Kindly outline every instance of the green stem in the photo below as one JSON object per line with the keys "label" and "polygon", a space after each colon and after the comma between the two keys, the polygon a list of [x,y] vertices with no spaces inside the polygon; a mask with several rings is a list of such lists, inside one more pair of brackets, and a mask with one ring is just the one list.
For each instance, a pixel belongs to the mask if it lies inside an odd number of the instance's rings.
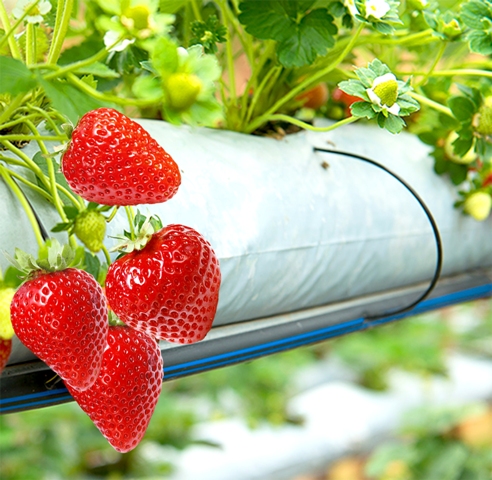
{"label": "green stem", "polygon": [[440,39],[433,35],[433,29],[428,29],[413,34],[407,35],[402,31],[400,35],[396,35],[391,38],[371,35],[364,36],[365,43],[369,43],[385,45],[405,45],[409,44],[409,46],[420,45],[422,40],[438,41]]}
{"label": "green stem", "polygon": [[6,109],[0,114],[0,125],[5,122],[5,121],[10,119],[15,110],[24,103],[25,95],[24,93],[20,93],[12,99],[10,103]]}
{"label": "green stem", "polygon": [[66,137],[61,135],[60,136],[56,135],[49,136],[37,135],[13,134],[8,135],[2,135],[2,140],[15,141],[26,141],[28,142],[33,140],[36,141],[62,141],[66,140]]}
{"label": "green stem", "polygon": [[32,208],[24,194],[9,174],[3,165],[0,164],[0,174],[6,183],[19,201],[26,214],[31,225],[37,242],[39,247],[42,247],[45,243],[37,220]]}
{"label": "green stem", "polygon": [[326,127],[316,127],[310,124],[290,116],[282,114],[274,114],[269,117],[267,121],[282,121],[290,123],[304,129],[315,132],[326,132],[334,130],[345,125],[353,123],[356,121],[360,120],[360,117],[355,117],[353,116],[347,117],[337,122]]}
{"label": "green stem", "polygon": [[93,88],[86,83],[81,80],[75,75],[72,73],[68,73],[67,78],[70,83],[94,98],[105,101],[111,102],[119,105],[126,106],[130,105],[140,107],[147,107],[155,105],[155,99],[149,100],[142,100],[130,98],[119,97],[115,95],[111,95],[105,94]]}
{"label": "green stem", "polygon": [[104,244],[102,247],[102,251],[104,255],[108,266],[111,264],[111,258],[108,250],[106,246]]}
{"label": "green stem", "polygon": [[80,69],[91,65],[105,58],[110,50],[124,39],[124,35],[122,35],[118,40],[108,47],[101,50],[92,56],[80,61],[72,63],[63,67],[55,68],[54,71],[43,76],[44,80],[49,80],[63,76],[69,73],[74,72]]}
{"label": "green stem", "polygon": [[[443,76],[476,76],[483,77],[492,78],[492,71],[483,70],[479,69],[451,69],[447,70],[441,70],[433,71],[430,76],[434,77]],[[397,73],[400,75],[413,75],[417,76],[422,75],[426,75],[426,72],[422,71],[398,71]]]}
{"label": "green stem", "polygon": [[433,62],[422,80],[419,82],[419,86],[426,84],[428,80],[434,71],[436,67],[443,55],[446,47],[446,43],[443,42],[440,46],[439,50]]}
{"label": "green stem", "polygon": [[[21,182],[31,189],[43,197],[50,202],[52,201],[51,195],[45,190],[41,188],[37,185],[33,183],[28,180],[23,176],[12,170],[4,166],[4,168],[9,175],[17,180]],[[7,157],[0,156],[0,159],[5,160]]]}
{"label": "green stem", "polygon": [[18,44],[13,33],[14,31],[10,23],[9,17],[3,1],[0,1],[0,22],[2,23],[4,30],[7,32],[6,36],[12,57],[21,61],[22,57],[21,52]]}
{"label": "green stem", "polygon": [[[6,14],[5,8],[2,1],[0,4],[0,20],[3,24],[4,28],[9,28],[5,33],[4,37],[0,41],[0,50],[4,45],[5,43],[9,43],[9,47],[14,58],[18,58],[13,55],[12,48],[9,42],[11,37],[15,45],[19,48],[17,44],[14,35],[18,28],[23,22],[29,13],[26,9],[23,13],[20,18],[17,19],[12,26],[6,25],[4,22],[4,13]],[[20,49],[19,50],[19,59],[21,58]],[[6,16],[7,20],[8,20],[8,15]],[[4,9],[4,12],[1,10]]]}
{"label": "green stem", "polygon": [[127,216],[130,230],[131,240],[135,240],[136,236],[134,223],[135,215],[132,207],[130,206],[124,206]]}
{"label": "green stem", "polygon": [[262,115],[258,117],[245,128],[245,133],[251,133],[254,131],[267,121],[269,117],[287,102],[294,98],[309,86],[314,84],[337,67],[344,60],[348,53],[352,50],[358,39],[365,25],[361,23],[358,27],[355,33],[340,54],[324,68],[312,75],[295,87],[287,94],[280,99]]}
{"label": "green stem", "polygon": [[450,117],[454,118],[452,111],[447,107],[426,97],[415,92],[408,92],[408,96],[409,95],[420,103],[424,104]]}
{"label": "green stem", "polygon": [[[235,72],[234,57],[232,49],[232,39],[231,30],[232,29],[228,28],[228,37],[226,44],[226,49],[227,67],[229,82],[229,93],[230,101],[233,105],[236,101],[237,96],[236,91],[236,83]],[[226,24],[228,15],[227,14],[227,10],[228,8],[224,0],[219,2],[219,7],[221,11],[222,19],[223,23]]]}
{"label": "green stem", "polygon": [[36,28],[34,24],[28,23],[25,31],[26,37],[26,43],[25,54],[27,67],[35,63],[36,63],[36,56],[37,58],[36,49],[37,51],[36,44]]}
{"label": "green stem", "polygon": [[191,4],[194,16],[195,16],[196,20],[201,21],[202,21],[202,16],[199,8],[197,4],[196,0],[191,0]]}
{"label": "green stem", "polygon": [[73,7],[73,0],[58,0],[56,18],[52,41],[48,54],[47,61],[48,64],[56,64],[60,55],[62,48],[68,29]]}

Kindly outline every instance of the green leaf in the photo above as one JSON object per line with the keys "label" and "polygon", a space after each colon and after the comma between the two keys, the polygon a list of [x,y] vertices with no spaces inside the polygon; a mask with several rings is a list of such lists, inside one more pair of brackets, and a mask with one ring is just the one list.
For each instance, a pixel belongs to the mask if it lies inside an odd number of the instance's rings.
{"label": "green leaf", "polygon": [[333,46],[335,42],[333,36],[337,33],[337,29],[333,22],[333,17],[324,9],[318,9],[312,11],[302,19],[296,30],[296,34],[279,43],[278,50],[279,62],[286,67],[300,67],[306,65],[312,64],[318,55],[322,56],[326,54],[327,50]]}
{"label": "green leaf", "polygon": [[245,27],[247,32],[259,39],[271,39],[279,42],[277,52],[280,63],[286,67],[297,67],[312,64],[318,55],[325,55],[328,49],[334,45],[334,36],[337,32],[337,28],[334,23],[334,19],[325,8],[309,9],[314,2],[310,1],[298,2],[274,0],[266,2],[260,2],[253,0],[245,0],[240,5],[241,12],[238,19]]}
{"label": "green leaf", "polygon": [[100,273],[101,267],[101,263],[98,257],[94,255],[86,250],[84,258],[84,269],[95,278],[98,279]]}
{"label": "green leaf", "polygon": [[283,2],[276,0],[267,1],[245,0],[239,6],[241,12],[238,17],[239,21],[245,26],[247,32],[257,38],[265,40],[270,39],[281,41],[287,39],[296,32],[296,20],[289,15],[287,2]]}
{"label": "green leaf", "polygon": [[153,68],[164,78],[177,71],[179,64],[178,47],[174,42],[161,36],[156,42],[152,55],[151,60]]}
{"label": "green leaf", "polygon": [[480,31],[475,32],[471,32],[468,36],[470,43],[470,48],[472,52],[478,53],[484,55],[492,55],[492,32]]}
{"label": "green leaf", "polygon": [[3,286],[13,288],[19,287],[22,282],[23,276],[23,272],[11,265],[4,271],[3,280]]}
{"label": "green leaf", "polygon": [[25,64],[18,60],[10,57],[0,56],[0,93],[5,93],[15,95],[26,92],[38,85],[36,79],[32,73]]}
{"label": "green leaf", "polygon": [[448,105],[456,119],[462,122],[470,121],[475,113],[475,106],[473,102],[469,98],[461,96],[455,96],[448,99]]}
{"label": "green leaf", "polygon": [[92,75],[103,78],[118,78],[121,76],[117,72],[108,67],[107,65],[100,62],[97,62],[90,65],[77,69],[75,73],[87,75]]}
{"label": "green leaf", "polygon": [[72,123],[76,124],[80,118],[86,113],[92,110],[109,105],[104,103],[89,96],[80,90],[65,82],[58,80],[48,81],[40,78],[39,80],[46,94],[51,101],[54,107],[69,118]]}
{"label": "green leaf", "polygon": [[377,115],[370,103],[361,101],[362,102],[357,102],[353,103],[350,107],[351,114],[355,117],[364,117],[370,119],[374,118]]}
{"label": "green leaf", "polygon": [[484,30],[486,27],[484,20],[486,17],[492,18],[492,3],[487,1],[481,0],[476,1],[472,0],[467,2],[463,4],[460,18],[467,26],[475,30]]}
{"label": "green leaf", "polygon": [[463,165],[452,162],[447,162],[450,164],[448,169],[451,180],[454,185],[458,185],[462,183],[467,179],[468,169],[466,165]]}
{"label": "green leaf", "polygon": [[366,87],[358,80],[351,79],[349,80],[343,81],[338,84],[338,87],[344,92],[351,95],[361,98],[368,99],[366,91]]}
{"label": "green leaf", "polygon": [[[397,116],[390,114],[389,114],[384,123],[384,128],[388,131],[393,134],[397,134],[401,132],[404,128],[405,124],[404,120]],[[379,114],[378,121],[381,116]]]}

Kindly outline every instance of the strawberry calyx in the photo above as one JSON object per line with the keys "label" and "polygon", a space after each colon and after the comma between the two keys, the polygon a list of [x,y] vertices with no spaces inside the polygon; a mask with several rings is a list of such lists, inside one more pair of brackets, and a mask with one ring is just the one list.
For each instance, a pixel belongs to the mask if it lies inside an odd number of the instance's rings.
{"label": "strawberry calyx", "polygon": [[125,231],[123,235],[119,235],[111,237],[119,241],[114,247],[110,249],[111,252],[130,253],[134,251],[142,250],[147,244],[155,233],[160,230],[163,226],[162,222],[158,216],[145,216],[138,212],[134,219],[134,230],[131,232]]}
{"label": "strawberry calyx", "polygon": [[58,271],[64,270],[70,267],[74,267],[78,262],[75,250],[70,245],[66,244],[62,245],[57,239],[52,238],[47,240],[43,246],[39,249],[38,258],[16,247],[15,253],[13,258],[7,255],[11,263],[24,275],[24,279],[30,279],[35,278],[43,274]]}

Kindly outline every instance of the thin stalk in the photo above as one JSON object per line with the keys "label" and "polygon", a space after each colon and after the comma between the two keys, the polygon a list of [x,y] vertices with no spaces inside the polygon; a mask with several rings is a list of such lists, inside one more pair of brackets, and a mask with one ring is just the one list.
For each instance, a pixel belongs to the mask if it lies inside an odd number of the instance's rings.
{"label": "thin stalk", "polygon": [[62,141],[67,139],[63,136],[53,135],[49,136],[39,135],[11,134],[7,135],[2,135],[2,140],[15,141],[26,141],[28,142],[33,140],[36,141]]}
{"label": "thin stalk", "polygon": [[320,79],[336,68],[340,64],[355,45],[364,27],[364,24],[360,23],[355,33],[340,54],[328,65],[295,87],[288,93],[280,99],[262,115],[258,117],[245,128],[245,133],[251,133],[267,121],[270,116],[286,103],[297,96],[299,94],[307,87],[316,83]]}
{"label": "thin stalk", "polygon": [[16,147],[9,141],[1,137],[1,144],[23,161],[25,166],[31,170],[39,179],[48,190],[50,189],[50,185],[46,177],[43,172],[37,164],[27,155],[23,151]]}
{"label": "thin stalk", "polygon": [[200,10],[197,4],[196,0],[191,0],[191,4],[194,16],[198,21],[202,21],[203,20],[202,17]]}
{"label": "thin stalk", "polygon": [[[48,171],[48,176],[50,184],[50,190],[53,200],[53,204],[55,207],[63,222],[67,222],[67,218],[60,198],[58,194],[57,183],[54,166],[51,158],[45,144],[42,135],[40,139],[37,140],[38,145],[41,152],[45,158]],[[34,135],[39,136],[36,126],[31,122],[27,120],[26,124]],[[43,137],[46,139],[49,137]]]}
{"label": "thin stalk", "polygon": [[1,176],[19,201],[27,216],[32,228],[37,242],[40,248],[45,244],[37,219],[32,209],[32,208],[24,194],[9,174],[3,165],[0,164],[0,174]]}
{"label": "thin stalk", "polygon": [[253,93],[253,97],[247,112],[246,118],[246,122],[249,122],[254,111],[256,107],[258,101],[265,87],[272,77],[277,77],[280,73],[281,69],[280,65],[269,70],[258,87]]}
{"label": "thin stalk", "polygon": [[[448,70],[441,70],[433,71],[430,76],[434,77],[445,76],[476,76],[483,77],[492,78],[492,71],[477,69],[450,69]],[[400,75],[413,75],[417,76],[426,74],[426,71],[411,71],[413,72],[405,71],[398,71],[397,73]]]}
{"label": "thin stalk", "polygon": [[326,127],[316,127],[310,124],[290,116],[282,114],[274,114],[269,117],[267,121],[282,121],[290,123],[304,129],[315,132],[327,132],[331,131],[348,124],[354,123],[355,121],[360,120],[360,117],[355,117],[353,116],[347,117],[333,124]]}
{"label": "thin stalk", "polygon": [[57,12],[52,42],[48,53],[47,62],[49,64],[56,64],[60,55],[62,48],[68,29],[73,7],[73,0],[59,0],[57,6]]}
{"label": "thin stalk", "polygon": [[[19,181],[43,197],[50,202],[52,201],[52,197],[48,192],[37,185],[33,183],[28,180],[22,175],[4,166],[5,171],[12,177]],[[4,160],[4,157],[0,157],[0,159]]]}
{"label": "thin stalk", "polygon": [[79,89],[83,91],[94,98],[115,103],[116,104],[126,106],[130,105],[140,107],[146,107],[155,105],[155,100],[143,100],[128,98],[123,98],[113,95],[104,94],[93,88],[86,83],[80,80],[77,76],[70,72],[67,76],[68,81]]}
{"label": "thin stalk", "polygon": [[409,95],[420,103],[424,104],[453,118],[455,118],[451,110],[447,107],[426,97],[415,92],[408,92],[408,96]]}
{"label": "thin stalk", "polygon": [[[13,34],[14,31],[11,25],[9,17],[3,1],[0,1],[0,20],[2,24],[4,29],[7,33],[6,36],[12,57],[16,59],[21,60],[22,58],[21,51],[19,46]],[[18,24],[16,24],[17,29]]]}
{"label": "thin stalk", "polygon": [[26,27],[26,49],[25,47],[26,64],[29,66],[36,63],[36,59],[37,55],[36,50],[37,50],[36,45],[36,27],[34,24],[28,23]]}
{"label": "thin stalk", "polygon": [[444,53],[446,47],[446,43],[443,42],[440,46],[440,47],[435,59],[422,80],[420,81],[418,85],[422,85],[426,83],[428,83],[427,82],[437,66]]}
{"label": "thin stalk", "polygon": [[134,223],[135,215],[132,207],[130,206],[124,206],[127,216],[130,230],[131,240],[135,240],[136,236],[135,228]]}
{"label": "thin stalk", "polygon": [[125,37],[122,35],[111,45],[102,49],[98,52],[92,56],[80,61],[72,63],[60,68],[55,68],[54,71],[43,76],[44,80],[49,80],[63,76],[68,73],[73,72],[81,68],[88,66],[105,58],[110,50],[119,43]]}
{"label": "thin stalk", "polygon": [[[232,49],[232,37],[230,28],[228,28],[228,35],[229,39],[226,43],[226,49],[227,67],[229,82],[229,91],[230,101],[233,105],[236,101],[237,96],[236,91],[236,83],[235,72],[234,57]],[[221,12],[223,23],[226,23],[227,17],[227,6],[224,1],[220,1],[219,6]]]}
{"label": "thin stalk", "polygon": [[[18,28],[24,21],[28,14],[28,11],[25,10],[21,16],[15,21],[13,25],[9,27],[4,36],[0,41],[0,50],[4,45],[5,43],[9,43],[9,38],[12,37],[14,42],[16,42],[14,35]],[[5,29],[8,27],[4,22],[4,17],[3,17],[1,9],[5,9],[3,2],[0,2],[0,19]],[[12,57],[16,58],[13,54]],[[7,19],[8,21],[8,14]],[[20,54],[20,48],[19,51]],[[10,48],[10,43],[9,46]]]}
{"label": "thin stalk", "polygon": [[102,251],[106,260],[108,267],[111,263],[111,258],[108,250],[106,246],[104,244],[102,247]]}
{"label": "thin stalk", "polygon": [[0,114],[0,125],[7,120],[10,119],[15,110],[23,104],[26,97],[24,93],[20,93],[12,99],[10,103],[6,109]]}

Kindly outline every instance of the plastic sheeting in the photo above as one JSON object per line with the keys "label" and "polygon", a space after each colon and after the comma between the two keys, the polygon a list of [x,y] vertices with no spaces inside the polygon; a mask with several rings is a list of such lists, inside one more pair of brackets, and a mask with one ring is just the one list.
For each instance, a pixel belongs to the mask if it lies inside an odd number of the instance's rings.
{"label": "plastic sheeting", "polygon": [[[314,146],[362,154],[387,166],[406,180],[426,202],[437,222],[442,236],[444,254],[442,275],[446,276],[492,266],[492,217],[484,222],[478,222],[454,209],[455,189],[447,180],[434,174],[427,147],[409,134],[392,135],[374,126],[350,125],[329,133],[297,133],[280,140],[250,136],[224,131],[172,126],[160,121],[138,120],[174,158],[182,171],[182,184],[176,196],[164,204],[139,207],[141,212],[159,215],[165,224],[181,223],[197,229],[210,241],[219,258],[223,277],[215,326],[296,311],[431,280],[436,264],[436,244],[429,222],[418,202],[398,181],[382,170],[355,158],[312,151]],[[24,213],[4,183],[0,181],[1,231],[0,249],[12,254],[15,246],[34,253],[37,247]],[[49,231],[59,220],[45,200],[29,192],[29,197],[44,226]],[[108,236],[114,236],[128,228],[126,216],[121,210],[109,226]],[[1,267],[7,266],[6,258],[0,258]],[[34,146],[29,146],[25,153],[34,153]]]}

